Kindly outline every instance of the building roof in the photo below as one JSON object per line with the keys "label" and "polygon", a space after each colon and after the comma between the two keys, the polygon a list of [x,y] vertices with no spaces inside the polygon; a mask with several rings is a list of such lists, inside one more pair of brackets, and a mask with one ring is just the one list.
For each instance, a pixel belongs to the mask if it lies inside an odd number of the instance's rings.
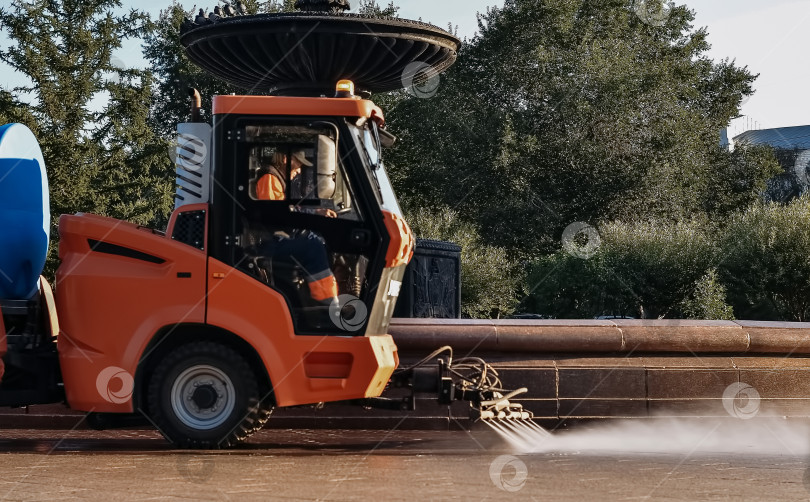
{"label": "building roof", "polygon": [[776,148],[795,149],[810,149],[810,125],[801,126],[756,130],[747,131],[733,138],[734,144],[746,143],[754,145],[760,145],[765,144],[770,145]]}

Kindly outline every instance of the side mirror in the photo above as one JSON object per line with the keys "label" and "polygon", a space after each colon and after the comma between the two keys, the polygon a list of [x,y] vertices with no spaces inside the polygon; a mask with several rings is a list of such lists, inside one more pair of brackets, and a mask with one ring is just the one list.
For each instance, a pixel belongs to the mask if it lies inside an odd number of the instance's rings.
{"label": "side mirror", "polygon": [[389,148],[393,147],[397,139],[394,135],[384,129],[379,129],[380,139],[382,147]]}
{"label": "side mirror", "polygon": [[382,166],[382,145],[380,137],[380,129],[376,121],[372,120],[371,125],[373,134],[373,138],[377,152],[377,161],[374,169],[379,169],[380,166]]}

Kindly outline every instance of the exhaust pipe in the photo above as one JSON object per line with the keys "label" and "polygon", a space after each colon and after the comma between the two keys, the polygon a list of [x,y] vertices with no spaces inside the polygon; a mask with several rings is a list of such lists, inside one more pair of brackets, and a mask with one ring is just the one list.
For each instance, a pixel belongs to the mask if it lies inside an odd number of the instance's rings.
{"label": "exhaust pipe", "polygon": [[201,96],[199,92],[196,88],[189,88],[189,95],[191,99],[191,107],[190,111],[191,117],[191,122],[201,122]]}

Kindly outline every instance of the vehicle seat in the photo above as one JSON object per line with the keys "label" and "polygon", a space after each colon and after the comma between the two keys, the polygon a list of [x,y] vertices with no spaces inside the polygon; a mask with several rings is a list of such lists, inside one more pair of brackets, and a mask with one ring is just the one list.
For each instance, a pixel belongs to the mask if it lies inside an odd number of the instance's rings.
{"label": "vehicle seat", "polygon": [[261,175],[261,169],[255,169],[251,171],[251,175],[249,181],[249,185],[248,189],[249,191],[249,197],[253,200],[258,200],[257,191],[257,187],[258,181]]}

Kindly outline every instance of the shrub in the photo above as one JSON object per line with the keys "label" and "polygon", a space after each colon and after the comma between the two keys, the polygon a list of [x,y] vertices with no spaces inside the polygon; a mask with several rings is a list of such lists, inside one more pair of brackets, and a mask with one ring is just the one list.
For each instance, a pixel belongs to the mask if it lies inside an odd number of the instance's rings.
{"label": "shrub", "polygon": [[734,320],[734,310],[726,301],[727,294],[725,286],[719,282],[717,270],[713,268],[696,282],[693,293],[684,299],[679,306],[684,318],[696,319]]}
{"label": "shrub", "polygon": [[810,199],[806,195],[787,204],[761,203],[733,216],[727,226],[722,242],[723,255],[719,268],[720,279],[727,286],[729,299],[738,318],[769,320],[805,321],[810,319]]}
{"label": "shrub", "polygon": [[[598,228],[602,243],[590,259],[584,259],[563,250],[536,261],[529,276],[530,294],[524,303],[530,310],[557,317],[592,317],[602,315],[626,315],[643,318],[683,316],[682,303],[689,295],[706,300],[702,295],[717,291],[707,291],[700,281],[718,258],[711,227],[701,222],[665,223],[652,221],[635,223],[612,222]],[[717,297],[716,305],[723,303],[722,297]],[[696,287],[704,288],[696,293]]]}

